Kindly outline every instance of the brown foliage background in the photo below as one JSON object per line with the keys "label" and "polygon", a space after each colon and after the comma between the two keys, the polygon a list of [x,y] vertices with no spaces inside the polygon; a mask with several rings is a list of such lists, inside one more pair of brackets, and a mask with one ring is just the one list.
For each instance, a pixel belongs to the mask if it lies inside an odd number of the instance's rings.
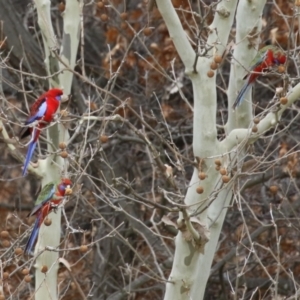
{"label": "brown foliage background", "polygon": [[[61,299],[80,299],[79,288],[92,299],[161,299],[172,264],[174,249],[173,239],[177,230],[170,221],[176,222],[177,214],[169,200],[182,203],[193,169],[192,136],[192,112],[193,98],[191,86],[162,19],[156,7],[150,10],[146,2],[135,1],[105,0],[84,7],[84,57],[79,48],[77,72],[82,75],[84,67],[88,80],[75,76],[72,91],[72,100],[62,106],[70,112],[69,118],[64,120],[74,138],[67,148],[70,176],[74,183],[74,191],[65,208],[67,220],[63,217],[61,255],[71,266],[73,277],[61,261],[58,286]],[[281,296],[291,297],[299,287],[300,266],[299,255],[299,134],[298,109],[297,104],[286,112],[281,122],[250,149],[241,175],[236,184],[236,195],[225,221],[207,290],[206,299],[229,299],[234,294],[243,299],[274,299],[275,288]],[[23,71],[44,76],[43,53],[36,13],[29,1],[14,0],[10,1],[0,0],[1,12],[0,41],[1,59],[7,58],[2,66],[4,99],[1,106],[1,117],[12,139],[28,113],[27,107],[48,85],[44,78],[20,73],[20,62]],[[7,299],[31,299],[34,290],[33,281],[26,283],[23,269],[28,268],[34,277],[33,259],[16,254],[16,248],[24,246],[33,220],[26,218],[39,189],[39,181],[31,175],[21,179],[21,162],[10,152],[2,138],[0,168],[0,215],[2,220],[0,230],[9,232],[1,235],[1,291]],[[288,72],[291,85],[298,82],[298,23],[294,16],[294,3],[282,0],[267,2],[263,17],[264,25],[261,33],[262,43],[278,44],[290,54]],[[195,45],[205,43],[206,27],[212,20],[216,1],[197,1],[173,0],[186,31]],[[264,114],[276,87],[283,85],[279,77],[265,76],[255,86],[254,99],[256,115]],[[226,94],[231,56],[230,52],[218,70],[218,124],[223,125],[227,117],[227,101]],[[63,2],[52,1],[52,18],[58,42],[62,37],[62,22]],[[85,122],[79,127],[78,118],[84,114],[99,117],[122,116],[122,121]],[[174,182],[165,174],[164,164],[172,166]],[[47,155],[43,140],[39,150],[39,158]],[[88,79],[99,87],[112,93],[114,97],[91,86]],[[220,126],[219,139],[224,138],[224,131]],[[191,10],[200,11],[202,15],[191,14]],[[195,23],[201,29],[199,36],[195,29]],[[81,245],[88,245],[87,252],[82,251]],[[17,144],[23,154],[27,150]],[[157,159],[151,146],[159,153]]]}

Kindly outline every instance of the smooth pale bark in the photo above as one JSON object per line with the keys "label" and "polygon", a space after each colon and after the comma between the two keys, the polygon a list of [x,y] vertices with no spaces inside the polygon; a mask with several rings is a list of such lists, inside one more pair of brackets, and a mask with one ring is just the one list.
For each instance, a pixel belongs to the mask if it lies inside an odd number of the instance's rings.
{"label": "smooth pale bark", "polygon": [[[184,64],[187,73],[192,81],[194,97],[193,144],[194,155],[201,161],[199,168],[195,168],[184,202],[189,205],[188,214],[202,212],[196,216],[200,222],[207,228],[218,228],[216,237],[210,237],[209,250],[214,249],[208,258],[207,246],[205,246],[205,256],[191,242],[186,241],[183,233],[179,232],[175,240],[176,248],[173,266],[166,289],[165,299],[202,299],[200,295],[204,292],[215,249],[215,244],[218,239],[218,234],[222,225],[225,214],[221,208],[230,200],[231,195],[226,188],[213,203],[215,208],[210,211],[205,208],[211,200],[212,192],[220,187],[220,177],[214,166],[214,158],[222,154],[217,138],[216,119],[216,109],[217,105],[215,77],[210,78],[206,75],[210,68],[210,64],[215,53],[222,55],[226,46],[228,38],[234,18],[236,7],[238,1],[222,1],[218,4],[217,13],[210,27],[211,31],[208,41],[208,47],[214,46],[208,53],[208,57],[199,57],[195,71],[193,67],[196,57],[195,53],[190,54],[187,49],[191,47],[184,31],[181,26],[176,13],[170,1],[157,1],[158,7],[165,21],[176,48]],[[195,192],[200,183],[198,176],[199,170],[206,173],[207,177],[201,184],[205,191],[200,195]],[[199,279],[205,270],[207,270],[207,276]],[[184,218],[180,215],[179,219]],[[205,260],[200,259],[204,256]]]}
{"label": "smooth pale bark", "polygon": [[249,66],[256,54],[259,46],[259,37],[261,29],[261,16],[267,0],[255,0],[251,1],[247,0],[241,0],[238,6],[236,20],[237,24],[236,29],[236,45],[233,54],[228,91],[228,121],[225,128],[227,134],[233,129],[242,127],[247,128],[253,119],[252,110],[252,89],[247,93],[246,98],[240,106],[235,111],[231,108],[237,96],[238,92],[244,84],[244,80],[243,79],[247,72]]}
{"label": "smooth pale bark", "polygon": [[[53,29],[50,16],[50,8],[51,2],[48,0],[35,0],[38,13],[38,22],[43,36],[45,55],[45,62],[49,75],[56,73],[59,69],[64,71],[57,75],[51,77],[50,82],[51,87],[62,87],[65,95],[70,94],[73,75],[70,71],[65,70],[65,66],[59,63],[53,51],[57,51],[59,47],[56,40]],[[53,300],[58,299],[57,279],[58,263],[59,254],[55,251],[45,251],[38,256],[35,264],[36,270],[35,284],[36,290],[35,299],[48,300]],[[80,12],[84,1],[74,1],[70,0],[66,2],[66,10],[63,15],[64,21],[64,31],[62,45],[63,45],[62,52],[64,61],[70,68],[74,68],[80,37]],[[39,165],[38,170],[42,177],[42,186],[52,181],[60,181],[61,176],[67,177],[67,160],[62,159],[60,156],[53,154],[43,160],[39,160]],[[59,208],[56,213],[52,213],[48,216],[52,219],[52,224],[48,227],[42,224],[35,253],[42,251],[47,247],[57,248],[60,242],[61,222],[61,211]],[[59,142],[68,142],[69,136],[67,129],[61,124],[56,124],[47,130],[48,147],[49,154],[57,151]],[[49,269],[46,275],[40,271],[45,264]]]}
{"label": "smooth pale bark", "polygon": [[[210,239],[205,246],[204,255],[195,247],[193,242],[187,241],[184,236],[183,232],[179,232],[175,241],[176,248],[172,270],[166,287],[165,300],[203,299],[206,285],[210,272],[211,266],[226,213],[232,197],[232,189],[233,181],[223,184],[219,172],[215,171],[214,159],[219,158],[222,162],[222,166],[230,172],[230,164],[229,154],[234,150],[238,143],[243,143],[247,139],[252,138],[250,129],[238,129],[231,131],[235,128],[248,128],[252,119],[251,102],[247,102],[238,109],[237,113],[232,111],[231,107],[237,94],[238,89],[243,83],[242,79],[247,72],[242,66],[249,66],[258,46],[258,38],[261,27],[261,19],[262,11],[266,1],[252,0],[228,1],[222,1],[218,4],[213,22],[210,26],[210,33],[207,43],[207,48],[212,47],[205,57],[199,57],[195,71],[194,69],[195,53],[191,55],[191,47],[170,0],[161,1],[157,0],[157,5],[169,31],[171,37],[193,85],[194,100],[193,145],[194,154],[199,162],[199,167],[195,169],[186,195],[185,202],[189,207],[187,211],[190,215],[197,216],[198,220],[210,230]],[[220,143],[217,139],[216,121],[217,99],[215,77],[209,79],[206,74],[215,53],[222,55],[227,44],[230,31],[231,31],[237,5],[238,7],[236,16],[237,24],[237,34],[228,93],[229,103],[229,119],[226,128],[226,133],[232,132]],[[259,125],[259,131],[262,132],[274,125],[275,114],[268,116]],[[199,180],[198,171],[205,172],[207,176],[205,180]],[[205,191],[200,195],[196,193],[196,189],[200,184]],[[181,223],[183,216],[179,215],[179,219]],[[254,44],[249,48],[250,40]]]}

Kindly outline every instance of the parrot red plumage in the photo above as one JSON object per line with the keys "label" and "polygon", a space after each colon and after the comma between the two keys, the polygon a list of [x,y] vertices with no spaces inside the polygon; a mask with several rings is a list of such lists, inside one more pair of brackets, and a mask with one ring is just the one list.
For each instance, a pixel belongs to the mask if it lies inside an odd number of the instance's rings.
{"label": "parrot red plumage", "polygon": [[250,74],[244,78],[246,81],[243,86],[238,95],[233,105],[233,110],[240,105],[244,99],[245,96],[256,80],[262,73],[263,71],[268,69],[274,66],[279,66],[277,65],[285,64],[286,60],[286,57],[283,51],[277,47],[272,45],[268,45],[259,50],[256,56],[253,60],[250,65]]}
{"label": "parrot red plumage", "polygon": [[49,183],[41,190],[36,201],[36,205],[28,216],[28,217],[36,215],[36,220],[32,231],[25,247],[25,253],[30,255],[32,248],[35,243],[37,239],[40,227],[44,220],[52,210],[56,208],[62,201],[65,195],[66,189],[67,187],[72,185],[70,179],[65,178],[57,185],[53,182]]}
{"label": "parrot red plumage", "polygon": [[53,121],[54,116],[58,108],[63,92],[61,89],[51,89],[47,92],[46,92],[39,97],[31,107],[29,116],[24,125],[30,125],[37,121],[37,126],[33,127],[26,126],[20,131],[19,136],[21,139],[29,135],[32,135],[32,137],[28,147],[22,174],[23,176],[26,174],[29,163],[31,159],[37,143],[40,134],[42,129],[46,127],[49,123]]}

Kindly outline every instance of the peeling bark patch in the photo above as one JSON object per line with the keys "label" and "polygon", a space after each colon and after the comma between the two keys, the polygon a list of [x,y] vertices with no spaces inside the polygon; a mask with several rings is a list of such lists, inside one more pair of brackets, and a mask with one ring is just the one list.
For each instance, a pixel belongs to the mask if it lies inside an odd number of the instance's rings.
{"label": "peeling bark patch", "polygon": [[70,34],[66,33],[64,33],[64,35],[63,40],[64,40],[62,52],[62,56],[65,56],[70,62],[71,56],[71,38]]}
{"label": "peeling bark patch", "polygon": [[184,264],[188,266],[190,265],[193,257],[195,253],[195,249],[191,242],[188,242],[189,250],[190,250],[190,254],[184,258]]}
{"label": "peeling bark patch", "polygon": [[183,283],[180,288],[180,292],[181,294],[188,293],[190,290],[190,285],[189,285],[185,283]]}

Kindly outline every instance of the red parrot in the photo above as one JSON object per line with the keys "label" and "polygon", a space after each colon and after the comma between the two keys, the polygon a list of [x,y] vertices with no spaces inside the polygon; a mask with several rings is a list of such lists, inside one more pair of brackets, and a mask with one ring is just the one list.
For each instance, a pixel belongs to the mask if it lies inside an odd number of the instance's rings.
{"label": "red parrot", "polygon": [[277,47],[272,45],[268,45],[259,50],[257,54],[253,60],[250,65],[250,74],[245,76],[246,81],[243,86],[238,95],[233,105],[233,110],[240,105],[244,99],[245,96],[256,80],[260,76],[262,72],[276,65],[285,64],[286,60],[286,57],[283,51]]}
{"label": "red parrot", "polygon": [[26,126],[20,131],[19,135],[21,139],[31,134],[31,140],[29,144],[26,156],[23,170],[22,174],[23,176],[26,174],[29,163],[31,159],[37,143],[40,134],[42,129],[49,123],[53,121],[54,116],[58,108],[61,99],[61,95],[63,95],[63,91],[60,89],[50,89],[49,91],[41,95],[35,102],[31,107],[29,116],[24,125],[30,125],[37,121],[37,125],[33,127]]}
{"label": "red parrot", "polygon": [[53,182],[49,183],[45,185],[39,194],[35,204],[35,206],[31,212],[28,217],[36,215],[36,220],[32,231],[25,247],[25,253],[30,254],[32,250],[34,244],[37,239],[40,227],[44,220],[52,210],[56,208],[62,201],[65,195],[66,188],[71,186],[73,184],[69,179],[65,178],[57,185]]}

